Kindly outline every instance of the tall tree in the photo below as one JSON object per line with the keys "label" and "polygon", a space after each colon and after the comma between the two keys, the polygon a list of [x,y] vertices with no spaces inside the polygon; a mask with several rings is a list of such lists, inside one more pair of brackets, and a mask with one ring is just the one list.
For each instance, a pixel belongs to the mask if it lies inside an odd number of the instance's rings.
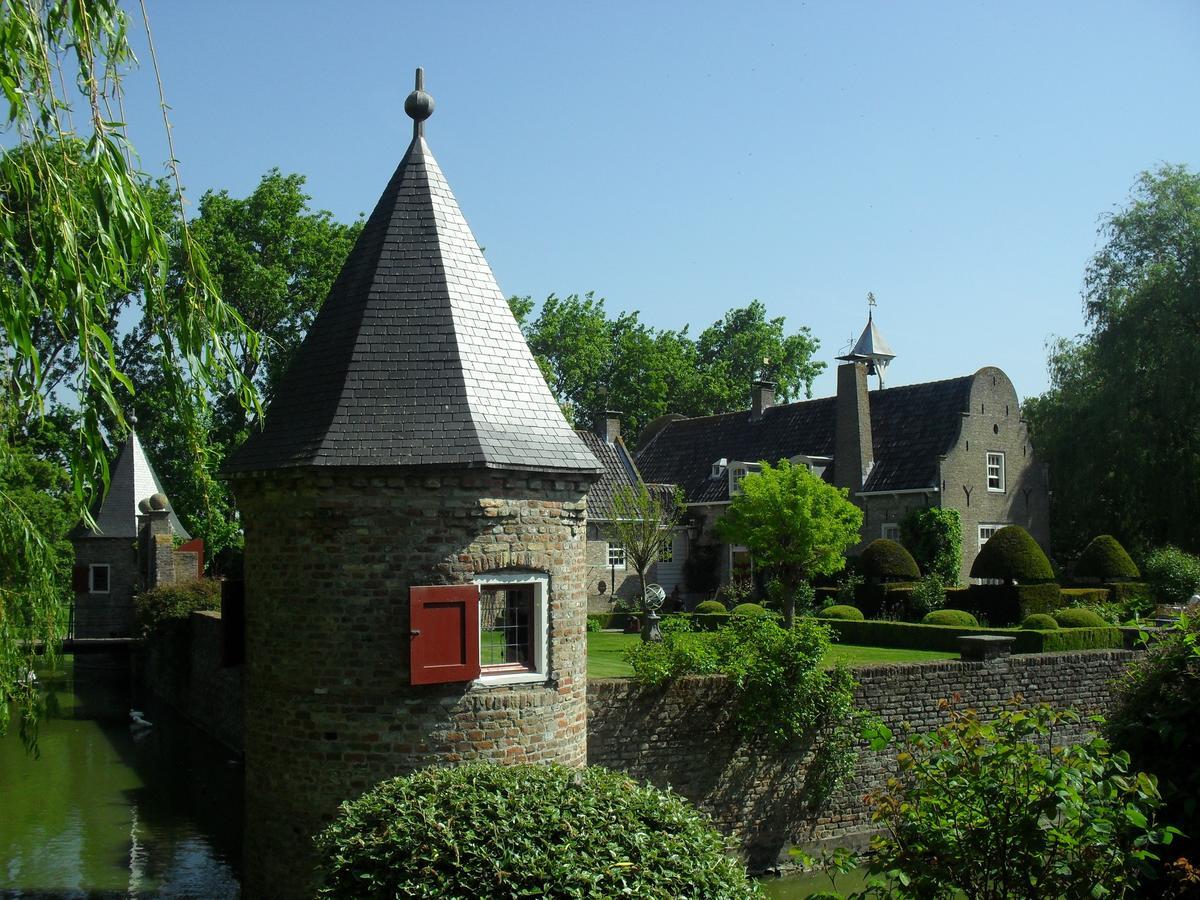
{"label": "tall tree", "polygon": [[1100,230],[1105,242],[1086,269],[1083,301],[1089,332],[1074,340],[1058,340],[1049,347],[1050,390],[1027,403],[1026,412],[1038,450],[1051,465],[1056,541],[1060,549],[1072,555],[1098,533],[1111,533],[1137,551],[1169,541],[1191,551],[1200,551],[1200,531],[1193,512],[1200,502],[1200,393],[1195,386],[1200,367],[1200,176],[1181,166],[1165,166],[1139,176],[1127,207],[1106,217]]}
{"label": "tall tree", "polygon": [[[651,491],[646,484],[640,484],[635,488],[623,487],[614,494],[613,501],[614,517],[609,526],[617,543],[624,548],[627,559],[638,575],[643,612],[650,612],[645,606],[648,571],[672,544],[675,526],[683,511],[683,497],[678,488],[672,495],[659,490]],[[649,617],[643,620],[642,636],[645,641],[651,636]]]}
{"label": "tall tree", "polygon": [[717,531],[726,542],[747,546],[755,563],[772,573],[782,583],[785,625],[790,628],[794,622],[796,593],[803,581],[839,571],[845,566],[845,551],[859,542],[863,512],[848,500],[846,489],[828,484],[803,465],[793,465],[786,459],[773,466],[764,460],[759,472],[746,475],[740,482],[740,489],[717,524]]}
{"label": "tall tree", "polygon": [[[186,228],[180,228],[182,266],[176,291],[166,289],[172,238],[161,226],[120,120],[122,74],[134,61],[128,42],[129,24],[117,0],[46,0],[36,3],[4,3],[0,8],[0,82],[4,86],[6,149],[0,156],[0,421],[7,437],[17,423],[42,414],[44,393],[42,351],[34,337],[47,324],[73,341],[78,373],[71,386],[81,410],[71,448],[72,506],[81,517],[107,480],[106,449],[100,423],[107,415],[124,431],[124,402],[133,386],[113,352],[111,299],[141,291],[154,315],[155,344],[164,349],[160,361],[181,407],[193,408],[228,378],[243,405],[257,404],[252,385],[232,366],[234,346],[245,345],[253,353],[256,340],[230,306],[223,303]],[[0,586],[0,731],[7,725],[10,698],[29,704],[38,695],[27,675],[36,645],[56,646],[61,619],[52,536],[32,518],[14,493],[0,490],[0,569],[12,579]],[[172,152],[172,193],[182,219],[182,200]],[[0,462],[15,454],[11,439],[0,440]],[[82,152],[64,152],[76,141]]]}

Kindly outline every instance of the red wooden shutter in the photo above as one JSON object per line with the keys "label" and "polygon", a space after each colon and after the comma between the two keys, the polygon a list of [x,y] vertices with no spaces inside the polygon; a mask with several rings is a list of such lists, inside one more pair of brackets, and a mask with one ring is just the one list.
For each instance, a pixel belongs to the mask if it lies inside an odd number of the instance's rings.
{"label": "red wooden shutter", "polygon": [[195,552],[197,555],[197,578],[203,578],[204,574],[204,552],[205,548],[203,539],[195,538],[183,543],[176,549],[180,552]]}
{"label": "red wooden shutter", "polygon": [[72,584],[73,590],[77,593],[88,593],[90,588],[89,579],[89,567],[86,565],[74,565],[72,572]]}
{"label": "red wooden shutter", "polygon": [[410,680],[412,684],[433,684],[471,681],[480,675],[479,634],[479,587],[471,584],[410,587]]}

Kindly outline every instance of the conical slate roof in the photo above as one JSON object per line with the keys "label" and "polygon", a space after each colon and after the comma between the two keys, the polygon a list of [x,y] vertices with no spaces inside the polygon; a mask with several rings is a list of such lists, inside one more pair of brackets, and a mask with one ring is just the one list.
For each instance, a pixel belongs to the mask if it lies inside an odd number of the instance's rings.
{"label": "conical slate roof", "polygon": [[862,334],[849,355],[853,357],[867,357],[883,361],[889,361],[896,356],[879,332],[873,320],[873,315],[869,315],[869,320]]}
{"label": "conical slate roof", "polygon": [[[421,122],[432,110],[432,100],[418,90],[405,105],[417,121],[412,142],[381,197],[270,404],[262,431],[253,434],[225,465],[227,474],[302,466],[459,466],[563,472],[599,472],[597,461],[571,429],[551,393],[424,137]],[[428,108],[409,108],[418,92]]]}
{"label": "conical slate roof", "polygon": [[[98,510],[94,514],[98,531],[87,530],[81,527],[75,532],[75,536],[137,538],[138,503],[156,493],[164,493],[162,486],[135,433],[131,430],[111,469],[108,490]],[[174,533],[186,540],[191,538],[172,509],[169,514],[169,521]]]}

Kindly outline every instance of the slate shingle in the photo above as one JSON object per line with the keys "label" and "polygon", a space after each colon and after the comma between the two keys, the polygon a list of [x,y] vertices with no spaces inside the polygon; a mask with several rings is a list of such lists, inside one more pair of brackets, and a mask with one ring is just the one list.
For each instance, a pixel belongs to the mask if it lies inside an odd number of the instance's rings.
{"label": "slate shingle", "polygon": [[[720,459],[773,462],[796,455],[834,456],[836,398],[829,397],[768,408],[756,422],[748,411],[669,422],[637,455],[637,465],[646,481],[677,483],[690,503],[728,501],[728,478],[710,478],[713,463]],[[938,457],[948,451],[958,434],[962,415],[967,413],[972,375],[959,378],[870,391],[874,465],[862,491],[867,492],[936,487]]]}
{"label": "slate shingle", "polygon": [[596,460],[565,421],[424,138],[416,136],[388,184],[270,404],[264,424],[226,463],[225,473],[303,466],[461,466],[590,473],[599,472]]}

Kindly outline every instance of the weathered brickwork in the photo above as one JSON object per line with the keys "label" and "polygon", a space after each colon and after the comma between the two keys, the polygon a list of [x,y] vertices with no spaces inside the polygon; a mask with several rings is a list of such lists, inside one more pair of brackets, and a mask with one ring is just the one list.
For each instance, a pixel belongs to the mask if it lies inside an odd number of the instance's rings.
{"label": "weathered brickwork", "polygon": [[82,592],[75,594],[74,617],[74,636],[81,638],[125,637],[131,634],[133,615],[132,599],[140,584],[136,543],[132,538],[109,538],[90,536],[74,541],[76,566],[87,567],[93,564],[109,565],[109,590],[102,593]]}
{"label": "weathered brickwork", "polygon": [[[246,788],[248,896],[307,896],[311,838],[339,805],[383,779],[427,766],[476,759],[582,765],[586,754],[585,572],[586,492],[591,477],[484,471],[306,470],[280,470],[261,477],[238,476],[235,485],[246,538]],[[466,583],[481,573],[506,570],[548,574],[548,679],[539,683],[504,686],[461,684],[418,686],[409,685],[409,588],[414,585]]]}
{"label": "weathered brickwork", "polygon": [[[806,754],[779,752],[768,744],[742,740],[733,722],[734,693],[729,681],[720,677],[684,678],[662,689],[645,688],[629,680],[594,680],[588,687],[588,763],[628,772],[635,779],[673,788],[711,815],[719,827],[737,840],[752,867],[759,870],[786,863],[788,845],[809,846],[827,841],[852,843],[870,829],[869,811],[862,800],[894,771],[894,752],[873,752],[862,746],[855,774],[815,813],[805,809]],[[995,710],[1019,693],[1030,704],[1045,702],[1059,709],[1072,708],[1084,713],[1104,713],[1111,703],[1110,683],[1135,654],[1124,651],[1094,651],[1082,653],[1020,656],[989,663],[951,661],[857,669],[859,704],[875,713],[898,734],[906,725],[927,732],[946,722],[938,701],[959,695],[963,706]],[[1056,737],[1064,743],[1080,738],[1086,730],[1082,727]]]}

